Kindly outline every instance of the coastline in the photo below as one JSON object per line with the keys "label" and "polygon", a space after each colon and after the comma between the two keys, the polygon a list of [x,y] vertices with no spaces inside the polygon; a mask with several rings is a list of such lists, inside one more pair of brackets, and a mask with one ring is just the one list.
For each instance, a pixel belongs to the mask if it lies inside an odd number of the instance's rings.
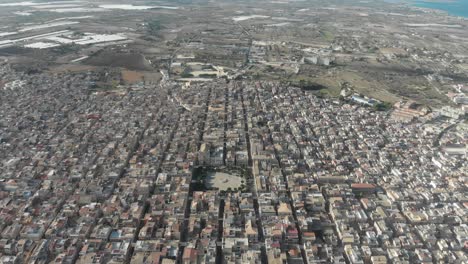
{"label": "coastline", "polygon": [[438,11],[442,12],[454,17],[460,17],[468,20],[468,0],[451,0],[447,1],[433,0],[412,0],[407,2],[410,6],[420,8]]}

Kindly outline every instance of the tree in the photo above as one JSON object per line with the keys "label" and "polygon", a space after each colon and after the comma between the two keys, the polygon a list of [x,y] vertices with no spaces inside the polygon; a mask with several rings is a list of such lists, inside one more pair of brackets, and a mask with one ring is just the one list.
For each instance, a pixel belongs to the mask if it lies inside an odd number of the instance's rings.
{"label": "tree", "polygon": [[380,111],[386,111],[391,109],[392,108],[392,104],[387,102],[380,102],[382,103],[378,103],[373,106],[375,110]]}
{"label": "tree", "polygon": [[160,21],[158,20],[151,20],[153,21],[149,21],[147,24],[148,33],[151,35],[158,35],[160,30],[163,28]]}
{"label": "tree", "polygon": [[306,81],[303,79],[302,78],[299,82],[300,89],[301,88],[302,88],[306,86]]}

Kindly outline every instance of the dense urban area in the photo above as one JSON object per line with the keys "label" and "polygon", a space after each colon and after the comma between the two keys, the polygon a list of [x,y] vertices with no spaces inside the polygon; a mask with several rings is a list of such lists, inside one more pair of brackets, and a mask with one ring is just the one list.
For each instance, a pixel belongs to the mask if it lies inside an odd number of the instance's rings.
{"label": "dense urban area", "polygon": [[[118,264],[167,264],[344,263],[351,264],[468,263],[468,20],[432,11],[384,2],[347,5],[338,1],[322,6],[313,1],[129,1],[97,1],[49,1],[17,2],[0,0],[0,263]],[[428,21],[436,17],[441,24]]]}

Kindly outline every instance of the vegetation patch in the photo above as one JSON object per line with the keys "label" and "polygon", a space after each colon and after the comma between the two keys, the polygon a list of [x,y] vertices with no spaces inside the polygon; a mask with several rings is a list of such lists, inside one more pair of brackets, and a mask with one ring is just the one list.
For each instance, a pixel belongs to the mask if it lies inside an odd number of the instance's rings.
{"label": "vegetation patch", "polygon": [[154,20],[147,21],[147,31],[149,35],[155,36],[159,36],[160,31],[164,28],[163,27],[161,21],[157,19],[152,19]]}
{"label": "vegetation patch", "polygon": [[323,89],[327,89],[327,87],[323,85],[313,82],[306,80],[304,80],[302,79],[295,83],[292,83],[292,85],[300,88],[303,90],[308,91],[318,91]]}

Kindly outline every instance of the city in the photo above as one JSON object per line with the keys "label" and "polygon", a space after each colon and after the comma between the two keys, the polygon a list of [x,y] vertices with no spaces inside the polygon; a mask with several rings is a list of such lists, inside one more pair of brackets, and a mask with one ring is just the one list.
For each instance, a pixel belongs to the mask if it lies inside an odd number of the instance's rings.
{"label": "city", "polygon": [[[32,52],[34,60],[54,54],[56,46],[18,41],[0,43],[0,263],[10,264],[31,263],[132,263],[174,264],[335,263],[377,264],[390,263],[468,263],[468,257],[468,110],[468,79],[463,75],[464,59],[441,52],[407,49],[414,61],[422,65],[431,59],[441,70],[415,76],[402,95],[387,84],[375,85],[377,81],[345,74],[341,59],[348,56],[343,50],[353,46],[353,56],[363,58],[362,44],[337,40],[329,47],[311,50],[302,43],[280,44],[258,39],[259,29],[240,23],[263,16],[238,16],[232,29],[242,31],[234,44],[226,46],[222,38],[213,50],[206,48],[208,34],[217,34],[214,29],[198,36],[186,36],[170,50],[160,61],[143,53],[123,52],[132,49],[127,38],[109,31],[67,36],[79,39],[70,49],[86,45],[72,52],[74,61],[61,64],[38,65],[15,56],[12,51]],[[400,84],[413,75],[384,73],[386,81]],[[155,9],[165,12],[183,12],[162,1]],[[382,52],[378,60],[397,61],[396,48],[391,53]],[[69,3],[55,5],[48,3],[33,8],[78,8]],[[359,70],[366,65],[357,57],[347,61]],[[94,7],[101,9],[129,9],[123,4]],[[327,79],[340,78],[339,86],[333,87]],[[225,50],[233,58],[225,63],[221,50]],[[53,36],[54,41],[63,41],[64,36]],[[460,54],[467,50],[464,44],[459,46]]]}
{"label": "city", "polygon": [[[466,259],[467,213],[466,188],[466,153],[452,142],[466,141],[467,123],[443,133],[453,120],[440,113],[432,113],[413,123],[403,123],[382,112],[349,101],[322,99],[300,89],[271,82],[222,81],[194,84],[190,87],[169,81],[153,86],[130,87],[121,91],[87,93],[95,76],[88,74],[24,77],[25,85],[14,90],[2,90],[2,171],[5,179],[2,183],[2,263],[9,263],[147,263],[214,263],[221,257],[228,263],[312,263],[349,261],[353,263],[430,263],[434,261],[463,263]],[[200,185],[193,172],[198,168],[216,168],[220,171],[245,170],[241,185],[234,183],[226,190]],[[8,76],[16,74],[4,64],[1,75]]]}

